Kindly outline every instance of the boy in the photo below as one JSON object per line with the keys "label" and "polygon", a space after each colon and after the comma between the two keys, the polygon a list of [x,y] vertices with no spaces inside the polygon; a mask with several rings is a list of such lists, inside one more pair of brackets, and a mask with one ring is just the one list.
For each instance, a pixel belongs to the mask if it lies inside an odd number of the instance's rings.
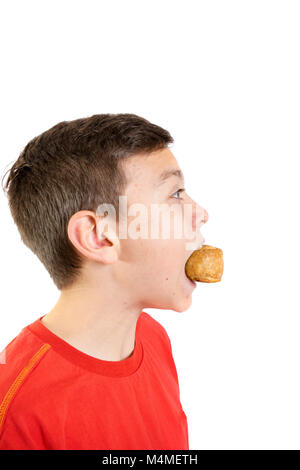
{"label": "boy", "polygon": [[[23,241],[41,260],[62,295],[53,309],[25,327],[5,348],[5,363],[0,365],[0,449],[189,449],[187,419],[180,402],[178,378],[168,334],[161,324],[143,310],[147,308],[170,309],[181,312],[189,308],[195,284],[186,277],[184,266],[193,249],[187,250],[185,236],[175,239],[172,227],[168,238],[131,236],[135,204],[147,210],[154,204],[177,209],[185,203],[193,207],[192,226],[196,225],[195,209],[199,210],[204,224],[209,215],[189,197],[184,189],[182,172],[168,145],[174,141],[169,132],[134,114],[99,114],[87,118],[61,122],[30,141],[10,170],[5,186],[12,215]],[[102,228],[106,217],[111,222],[113,211],[97,212],[102,203],[116,210],[116,225],[110,224],[107,231]],[[119,232],[121,218],[125,215],[126,223],[125,236]],[[136,234],[145,233],[144,218],[136,227]],[[119,196],[126,197],[128,212],[121,208]],[[192,248],[197,249],[205,242],[201,235]]]}

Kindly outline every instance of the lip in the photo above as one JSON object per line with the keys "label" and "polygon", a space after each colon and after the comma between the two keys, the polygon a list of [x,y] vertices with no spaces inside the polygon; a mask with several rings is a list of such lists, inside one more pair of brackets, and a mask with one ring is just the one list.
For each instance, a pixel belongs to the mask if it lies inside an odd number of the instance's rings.
{"label": "lip", "polygon": [[185,277],[189,283],[191,285],[195,288],[197,285],[195,281],[193,281],[187,277],[186,273],[185,276]]}
{"label": "lip", "polygon": [[188,279],[193,286],[196,287],[197,286],[196,282],[191,280],[188,278]]}

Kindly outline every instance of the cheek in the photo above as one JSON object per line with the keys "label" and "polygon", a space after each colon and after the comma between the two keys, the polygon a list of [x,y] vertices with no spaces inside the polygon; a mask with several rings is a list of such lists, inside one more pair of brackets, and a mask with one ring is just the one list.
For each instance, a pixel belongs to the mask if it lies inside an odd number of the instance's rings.
{"label": "cheek", "polygon": [[149,242],[150,249],[147,252],[146,258],[148,264],[144,268],[152,277],[154,283],[168,281],[169,283],[176,282],[181,273],[184,257],[183,246],[182,240],[160,240]]}

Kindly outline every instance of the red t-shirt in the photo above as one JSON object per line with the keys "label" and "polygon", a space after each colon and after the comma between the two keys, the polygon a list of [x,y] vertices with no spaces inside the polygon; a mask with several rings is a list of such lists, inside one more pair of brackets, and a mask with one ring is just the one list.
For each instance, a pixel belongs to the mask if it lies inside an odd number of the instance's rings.
{"label": "red t-shirt", "polygon": [[25,327],[20,332],[4,349],[5,364],[0,364],[0,449],[102,449],[106,450],[123,449],[189,449],[187,418],[181,406],[178,378],[168,334],[162,325],[146,312],[142,312],[137,320],[134,352],[122,361],[106,361],[95,358],[75,348],[52,332],[40,321],[44,315]]}

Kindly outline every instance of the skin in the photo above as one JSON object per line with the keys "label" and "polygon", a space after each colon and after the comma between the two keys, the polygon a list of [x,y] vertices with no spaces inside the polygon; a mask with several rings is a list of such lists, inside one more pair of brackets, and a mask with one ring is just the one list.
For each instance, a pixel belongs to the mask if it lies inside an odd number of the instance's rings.
{"label": "skin", "polygon": [[[84,210],[73,214],[68,225],[68,237],[84,259],[84,264],[80,280],[70,287],[62,290],[57,303],[53,308],[41,321],[51,331],[79,350],[94,357],[109,361],[120,361],[130,356],[134,349],[136,324],[141,312],[146,308],[167,309],[182,312],[190,307],[195,286],[186,278],[184,266],[192,251],[202,246],[204,239],[200,233],[196,234],[193,249],[186,250],[186,243],[194,240],[185,238],[175,239],[173,229],[172,216],[170,239],[146,239],[118,238],[118,233],[99,233],[99,216],[96,212]],[[177,160],[168,148],[145,155],[136,155],[123,162],[128,183],[125,193],[127,197],[127,207],[135,203],[141,203],[147,206],[149,217],[147,226],[151,226],[151,212],[150,207],[152,203],[174,205],[189,203],[196,209],[197,203],[189,197],[186,191],[176,192],[185,186],[178,176],[172,176],[165,180],[163,184],[156,186],[161,172],[167,168],[180,169]],[[206,223],[208,219],[208,212],[198,205],[202,223]],[[127,216],[128,228],[132,221],[137,216]],[[192,220],[192,229],[195,230],[195,215]]]}

